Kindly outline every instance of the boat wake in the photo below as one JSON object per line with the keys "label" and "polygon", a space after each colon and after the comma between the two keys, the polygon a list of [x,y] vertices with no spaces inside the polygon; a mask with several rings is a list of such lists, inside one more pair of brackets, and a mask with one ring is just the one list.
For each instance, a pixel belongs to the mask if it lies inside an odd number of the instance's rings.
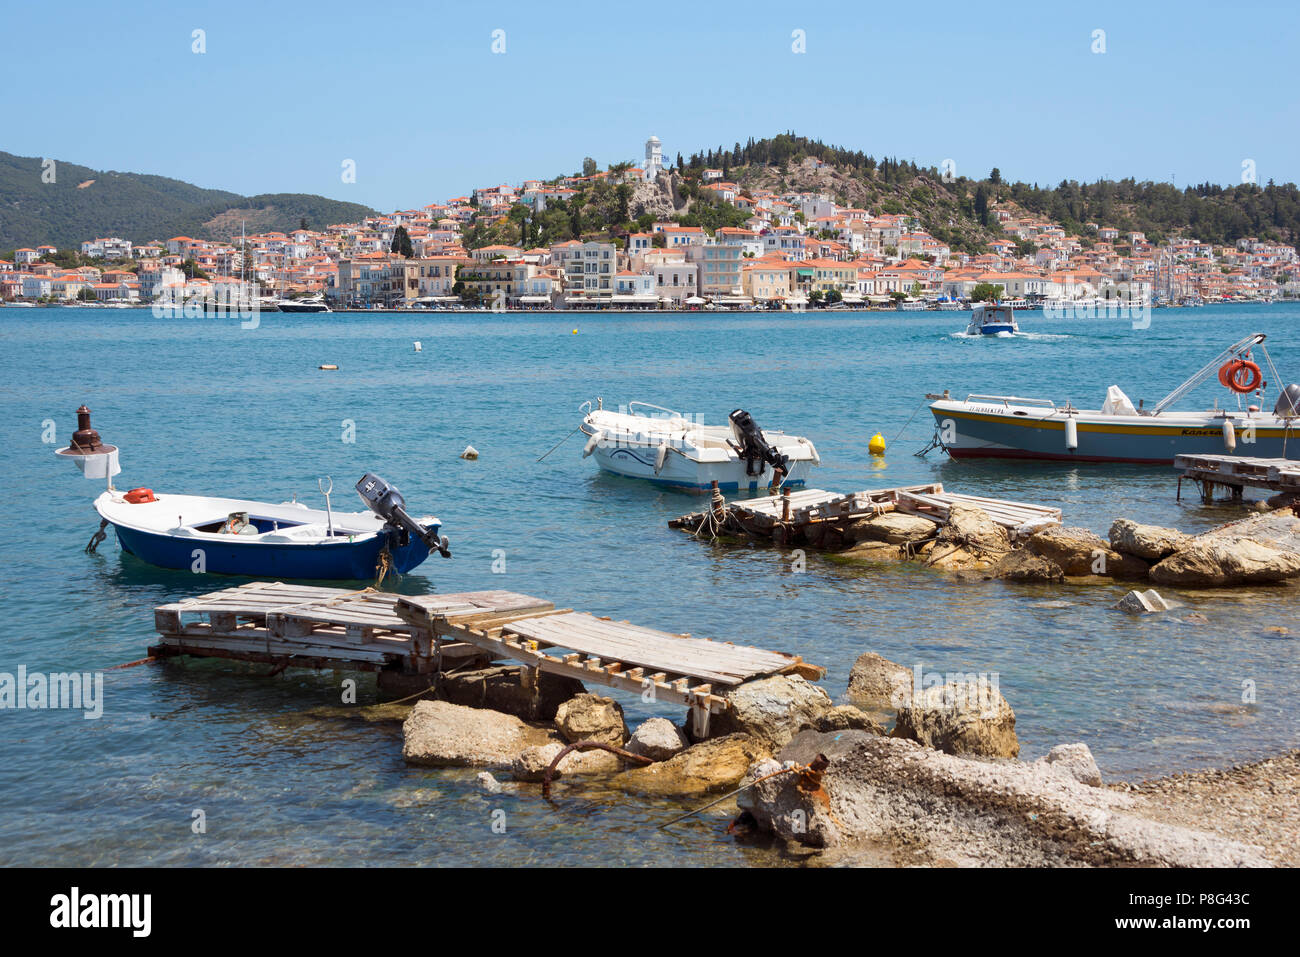
{"label": "boat wake", "polygon": [[1020,331],[1015,333],[1005,332],[993,334],[970,333],[963,331],[949,334],[951,338],[966,340],[1006,339],[1017,339],[1033,341],[1049,341],[1064,340],[1072,337],[1067,334],[1041,333]]}

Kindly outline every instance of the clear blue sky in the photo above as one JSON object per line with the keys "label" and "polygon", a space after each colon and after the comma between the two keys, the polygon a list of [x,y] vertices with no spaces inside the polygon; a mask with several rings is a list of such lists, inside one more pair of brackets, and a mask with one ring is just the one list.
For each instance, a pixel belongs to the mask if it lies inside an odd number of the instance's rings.
{"label": "clear blue sky", "polygon": [[[640,159],[647,135],[658,134],[668,155],[791,130],[832,143],[935,165],[950,157],[961,174],[983,175],[996,165],[1006,178],[1043,183],[1103,177],[1238,183],[1243,159],[1256,161],[1259,181],[1300,182],[1300,108],[1295,90],[1297,6],[1285,3],[1004,3],[549,3],[261,2],[103,4],[66,2],[7,4],[0,16],[0,71],[6,106],[0,149],[109,169],[155,173],[241,193],[314,192],[387,210],[422,205],[486,185],[575,172],[587,154],[603,163]],[[206,30],[206,54],[190,52],[195,28]],[[356,184],[340,182],[343,160],[356,161]],[[795,29],[806,31],[806,54],[791,51]],[[495,29],[505,30],[505,54],[490,51]],[[1106,53],[1091,53],[1096,29],[1105,30]]]}

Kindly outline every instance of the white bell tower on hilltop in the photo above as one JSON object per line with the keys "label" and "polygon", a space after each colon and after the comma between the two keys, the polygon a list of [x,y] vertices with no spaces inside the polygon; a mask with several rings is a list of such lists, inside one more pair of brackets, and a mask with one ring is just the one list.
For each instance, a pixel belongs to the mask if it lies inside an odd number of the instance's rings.
{"label": "white bell tower on hilltop", "polygon": [[653,182],[663,169],[662,145],[658,137],[652,135],[645,143],[645,163],[644,167],[645,177],[648,182]]}

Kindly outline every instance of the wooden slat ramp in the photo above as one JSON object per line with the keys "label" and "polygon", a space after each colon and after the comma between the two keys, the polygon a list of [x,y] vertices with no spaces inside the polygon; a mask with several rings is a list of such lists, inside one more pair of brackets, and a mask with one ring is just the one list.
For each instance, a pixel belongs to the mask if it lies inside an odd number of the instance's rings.
{"label": "wooden slat ramp", "polygon": [[426,597],[399,597],[396,611],[410,620],[423,623],[438,636],[479,647],[496,656],[512,658],[525,664],[524,682],[534,681],[537,671],[563,675],[690,706],[695,732],[707,735],[709,715],[728,709],[728,700],[715,692],[715,686],[736,686],[748,680],[776,674],[795,674],[818,681],[826,672],[794,655],[660,631],[567,609],[509,616],[448,614],[431,607]]}
{"label": "wooden slat ramp", "polygon": [[540,671],[563,675],[690,706],[697,733],[707,734],[708,716],[730,707],[726,698],[715,692],[769,674],[795,674],[818,681],[825,671],[793,655],[662,631],[555,607],[551,601],[502,590],[436,595],[406,596],[366,589],[357,591],[269,582],[255,582],[156,607],[154,616],[160,643],[148,649],[156,658],[186,655],[272,663],[277,666],[399,671],[406,674],[432,674],[475,657],[484,660],[511,658],[524,663],[521,680],[532,685]]}
{"label": "wooden slat ramp", "polygon": [[1274,491],[1300,492],[1300,460],[1254,457],[1219,454],[1177,454],[1173,466],[1181,471],[1180,484],[1183,477],[1201,483],[1203,498],[1212,495],[1215,486],[1224,486],[1233,490],[1234,495],[1239,496],[1245,487],[1262,488]]}
{"label": "wooden slat ramp", "polygon": [[[273,582],[255,582],[156,607],[154,620],[161,642],[149,651],[159,657],[182,655],[217,657],[308,667],[374,670],[397,666],[415,674],[439,670],[443,656],[460,659],[483,655],[477,646],[436,641],[431,631],[398,615],[394,609],[400,596],[368,589],[359,591]],[[537,613],[554,607],[548,602],[505,591],[428,596],[430,606],[446,614],[478,616],[507,614],[527,609]]]}

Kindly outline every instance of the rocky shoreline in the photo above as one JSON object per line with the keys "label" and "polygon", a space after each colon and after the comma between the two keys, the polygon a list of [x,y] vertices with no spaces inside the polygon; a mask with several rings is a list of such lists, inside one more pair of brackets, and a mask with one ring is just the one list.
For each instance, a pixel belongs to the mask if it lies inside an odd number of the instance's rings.
{"label": "rocky shoreline", "polygon": [[1085,528],[1058,526],[1013,533],[979,509],[956,504],[942,526],[909,514],[891,513],[849,523],[844,528],[819,528],[820,542],[830,541],[830,550],[839,560],[916,561],[926,566],[955,573],[958,579],[1058,583],[1108,579],[1188,588],[1275,584],[1300,579],[1300,520],[1289,499],[1276,507],[1194,536],[1172,529],[1119,519],[1111,525],[1107,540]]}
{"label": "rocky shoreline", "polygon": [[638,797],[679,800],[686,811],[722,796],[739,813],[728,830],[738,837],[781,842],[811,863],[989,866],[1264,866],[1294,864],[1300,854],[1300,752],[1224,772],[1199,772],[1135,784],[1105,784],[1086,744],[1063,744],[1036,761],[1020,761],[1014,713],[995,685],[974,674],[916,688],[912,671],[868,652],[852,667],[846,703],[836,704],[823,690],[797,675],[779,675],[747,682],[727,692],[731,707],[712,722],[707,739],[693,741],[688,718],[679,723],[657,716],[630,730],[618,701],[587,692],[576,681],[543,674],[529,691],[520,690],[517,667],[504,665],[444,676],[438,688],[412,706],[377,705],[388,721],[403,715],[403,758],[409,766],[479,768],[479,786],[493,794],[507,787],[526,794],[548,776]]}

